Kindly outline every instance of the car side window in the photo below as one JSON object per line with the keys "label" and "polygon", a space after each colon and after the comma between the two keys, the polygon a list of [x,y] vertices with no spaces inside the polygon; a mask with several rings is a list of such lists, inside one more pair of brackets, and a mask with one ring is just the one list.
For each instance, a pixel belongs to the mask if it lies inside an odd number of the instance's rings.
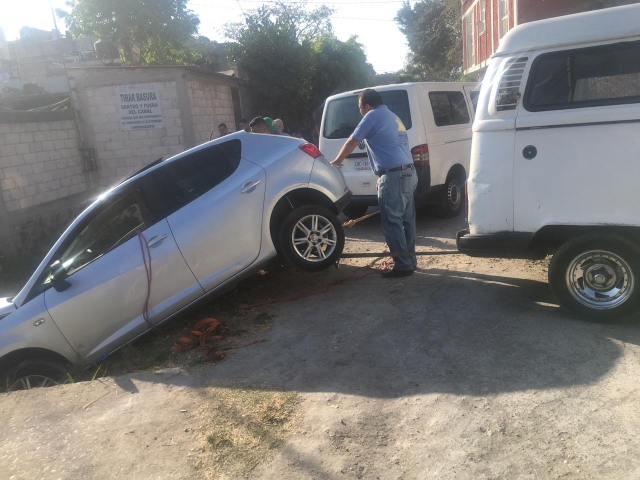
{"label": "car side window", "polygon": [[137,235],[137,231],[143,231],[146,227],[143,211],[145,208],[139,192],[135,191],[115,201],[98,212],[79,232],[71,241],[57,260],[62,264],[69,276],[76,271]]}
{"label": "car side window", "polygon": [[640,103],[640,42],[636,41],[543,54],[536,58],[531,68],[524,99],[524,106],[529,111],[543,111],[625,104]]}
{"label": "car side window", "polygon": [[435,124],[439,127],[457,125],[470,123],[470,118],[467,106],[463,93],[458,91],[452,91],[448,92],[430,92],[429,97],[432,108]]}
{"label": "car side window", "polygon": [[480,91],[478,90],[473,90],[475,91],[470,91],[469,94],[472,104],[474,112],[477,112],[477,106],[479,98]]}
{"label": "car side window", "polygon": [[236,171],[240,163],[241,155],[241,140],[232,140],[227,142],[202,149],[187,156],[171,162],[150,173],[153,182],[164,194],[164,200],[166,204],[165,216],[169,215],[209,191],[229,177]]}

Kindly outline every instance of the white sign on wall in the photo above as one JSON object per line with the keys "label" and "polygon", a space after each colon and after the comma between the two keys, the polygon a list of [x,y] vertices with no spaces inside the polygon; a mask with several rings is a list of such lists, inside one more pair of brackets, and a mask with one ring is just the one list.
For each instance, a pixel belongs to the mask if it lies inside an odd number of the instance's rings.
{"label": "white sign on wall", "polygon": [[125,85],[116,87],[117,103],[121,120],[121,130],[125,131],[130,130],[137,130],[163,128],[163,121],[160,97],[158,90],[157,84],[138,84],[136,85]]}

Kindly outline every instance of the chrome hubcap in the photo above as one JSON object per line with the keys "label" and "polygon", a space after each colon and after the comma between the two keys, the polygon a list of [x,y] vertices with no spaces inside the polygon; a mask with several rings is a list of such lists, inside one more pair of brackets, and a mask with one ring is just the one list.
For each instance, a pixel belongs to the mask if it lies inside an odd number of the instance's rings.
{"label": "chrome hubcap", "polygon": [[457,180],[452,179],[447,186],[447,198],[449,205],[452,210],[456,210],[459,208],[461,201],[461,189],[459,184]]}
{"label": "chrome hubcap", "polygon": [[30,375],[21,378],[15,382],[9,387],[9,391],[28,390],[35,388],[49,387],[59,384],[47,376],[39,375]]}
{"label": "chrome hubcap", "polygon": [[336,247],[337,239],[337,233],[335,228],[329,220],[320,215],[310,215],[303,218],[297,222],[293,230],[291,238],[294,249],[298,255],[306,261],[315,262],[323,261],[333,253]]}
{"label": "chrome hubcap", "polygon": [[624,259],[611,252],[597,250],[584,253],[574,258],[567,269],[566,278],[567,287],[575,299],[584,305],[594,309],[603,310],[615,308],[625,302],[632,294],[635,288],[635,280],[632,269]]}

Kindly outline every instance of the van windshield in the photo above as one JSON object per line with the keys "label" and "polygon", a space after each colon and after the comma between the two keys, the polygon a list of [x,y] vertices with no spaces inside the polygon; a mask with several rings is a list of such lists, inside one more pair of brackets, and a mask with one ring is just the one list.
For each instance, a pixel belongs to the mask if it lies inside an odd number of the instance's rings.
{"label": "van windshield", "polygon": [[[325,119],[323,133],[324,138],[331,139],[342,139],[347,138],[351,135],[362,118],[359,113],[358,104],[358,95],[355,94],[348,97],[341,98],[330,101],[326,109]],[[380,92],[384,104],[401,119],[407,130],[411,128],[412,124],[407,91],[403,90],[397,90],[393,91],[382,91]]]}

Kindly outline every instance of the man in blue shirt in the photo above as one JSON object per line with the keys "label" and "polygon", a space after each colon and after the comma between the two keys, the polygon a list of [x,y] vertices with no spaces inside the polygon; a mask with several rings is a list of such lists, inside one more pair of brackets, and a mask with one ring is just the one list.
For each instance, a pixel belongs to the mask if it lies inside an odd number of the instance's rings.
{"label": "man in blue shirt", "polygon": [[[378,177],[378,196],[383,232],[391,252],[414,253],[415,249],[416,230],[415,223],[415,207],[413,193],[417,186],[417,177],[409,147],[407,133],[402,121],[385,106],[379,93],[372,89],[366,89],[359,95],[359,109],[363,118],[331,164],[339,167],[361,141],[365,141],[372,169]],[[396,278],[412,275],[417,265],[416,256],[394,256],[394,269],[381,273],[384,278]]]}

